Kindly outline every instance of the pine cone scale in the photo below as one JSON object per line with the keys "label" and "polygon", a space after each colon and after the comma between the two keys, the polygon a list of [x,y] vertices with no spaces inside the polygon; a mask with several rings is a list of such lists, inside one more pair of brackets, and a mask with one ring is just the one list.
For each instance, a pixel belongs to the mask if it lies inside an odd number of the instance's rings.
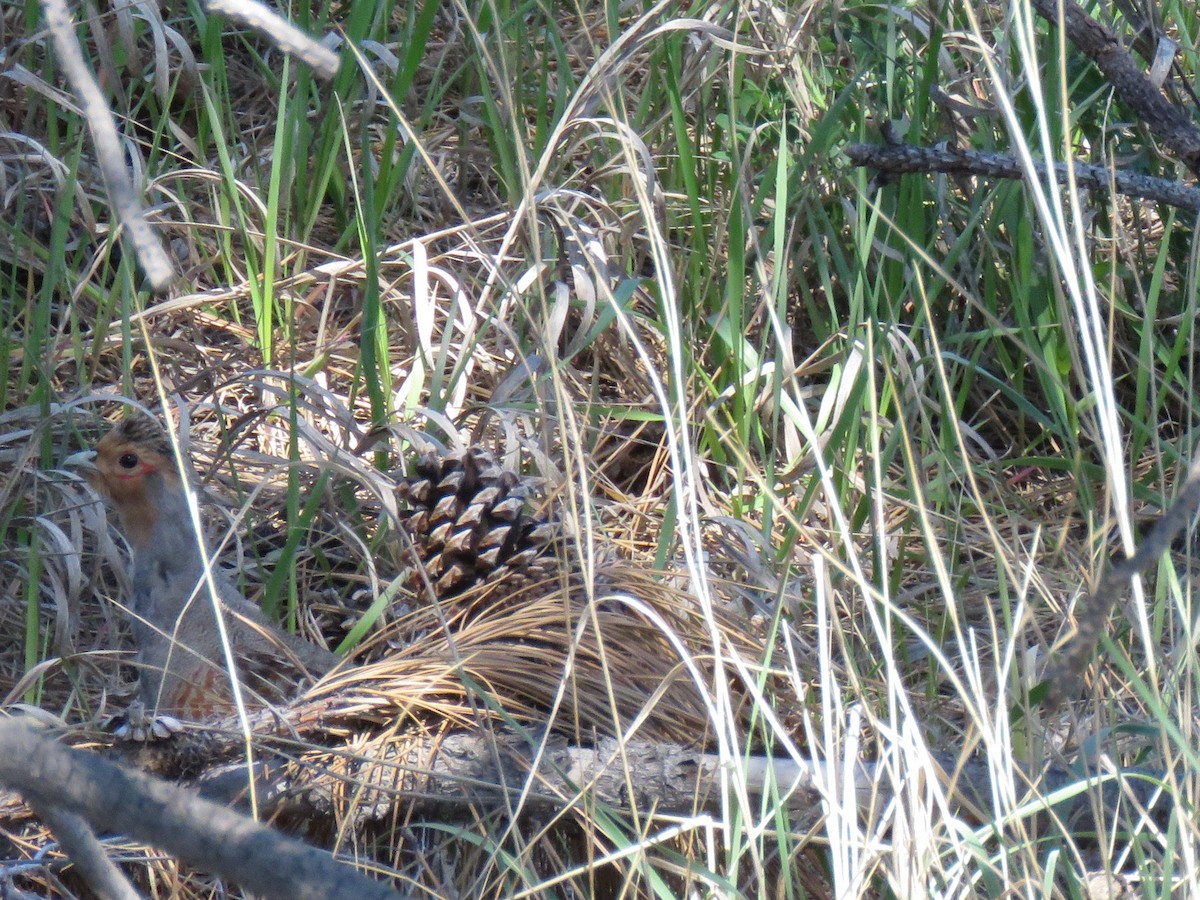
{"label": "pine cone scale", "polygon": [[399,481],[396,494],[409,505],[400,521],[411,539],[410,561],[415,569],[423,569],[440,598],[467,590],[474,585],[516,574],[552,553],[560,531],[554,523],[527,513],[530,489],[520,476],[503,468],[491,453],[478,447],[442,456],[432,453],[423,454],[414,464],[414,474]]}

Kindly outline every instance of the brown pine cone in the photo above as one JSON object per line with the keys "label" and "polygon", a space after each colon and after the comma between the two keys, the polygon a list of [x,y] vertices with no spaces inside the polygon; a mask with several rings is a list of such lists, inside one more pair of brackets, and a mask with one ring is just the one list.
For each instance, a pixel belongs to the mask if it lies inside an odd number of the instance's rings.
{"label": "brown pine cone", "polygon": [[529,486],[520,476],[503,468],[489,451],[475,447],[442,455],[432,451],[423,454],[415,464],[413,475],[401,479],[396,492],[411,508],[401,514],[401,523],[414,543],[408,561],[413,565],[413,584],[422,585],[422,570],[437,597],[444,598],[463,592],[475,585],[507,577],[544,578],[557,567],[554,546],[560,530],[554,523],[528,514]]}

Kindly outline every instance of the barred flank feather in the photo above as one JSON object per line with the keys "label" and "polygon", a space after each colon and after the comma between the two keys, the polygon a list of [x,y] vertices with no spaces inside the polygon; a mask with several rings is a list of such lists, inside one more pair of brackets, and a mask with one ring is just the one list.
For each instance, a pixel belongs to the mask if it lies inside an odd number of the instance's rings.
{"label": "barred flank feather", "polygon": [[528,515],[528,485],[516,474],[503,468],[490,452],[476,447],[443,455],[431,451],[422,455],[414,467],[416,473],[400,481],[397,494],[411,506],[402,516],[402,523],[413,541],[417,563],[422,567],[439,599],[461,593],[474,585],[510,574],[524,579],[545,577],[553,570],[551,564],[558,529],[553,523]]}

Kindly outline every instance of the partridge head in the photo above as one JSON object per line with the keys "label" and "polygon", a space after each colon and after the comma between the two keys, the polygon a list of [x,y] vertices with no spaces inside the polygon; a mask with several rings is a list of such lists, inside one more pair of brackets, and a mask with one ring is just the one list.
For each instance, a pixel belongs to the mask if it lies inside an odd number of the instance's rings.
{"label": "partridge head", "polygon": [[[85,450],[68,457],[64,464],[80,468],[93,488],[112,504],[120,518],[122,529],[134,553],[149,552],[155,547],[155,538],[184,536],[191,528],[186,496],[167,436],[154,421],[145,417],[124,419],[102,438],[93,450]],[[163,548],[197,555],[198,547],[193,538],[188,547]]]}

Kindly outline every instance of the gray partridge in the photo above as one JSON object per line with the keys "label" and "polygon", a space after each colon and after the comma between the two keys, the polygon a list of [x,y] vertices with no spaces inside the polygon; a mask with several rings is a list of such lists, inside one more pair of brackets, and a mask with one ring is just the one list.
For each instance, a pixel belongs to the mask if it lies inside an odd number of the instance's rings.
{"label": "gray partridge", "polygon": [[[65,463],[81,469],[89,482],[115,509],[132,552],[132,593],[129,609],[141,672],[140,702],[132,705],[118,734],[127,737],[163,736],[176,728],[176,719],[201,720],[232,708],[230,678],[204,570],[201,538],[196,532],[170,444],[158,423],[146,416],[124,419],[100,440],[95,449],[74,454]],[[304,675],[321,675],[338,663],[337,655],[275,627],[217,567],[212,572],[239,678],[249,698],[279,703],[295,692]],[[145,712],[157,713],[157,719],[145,719]]]}

